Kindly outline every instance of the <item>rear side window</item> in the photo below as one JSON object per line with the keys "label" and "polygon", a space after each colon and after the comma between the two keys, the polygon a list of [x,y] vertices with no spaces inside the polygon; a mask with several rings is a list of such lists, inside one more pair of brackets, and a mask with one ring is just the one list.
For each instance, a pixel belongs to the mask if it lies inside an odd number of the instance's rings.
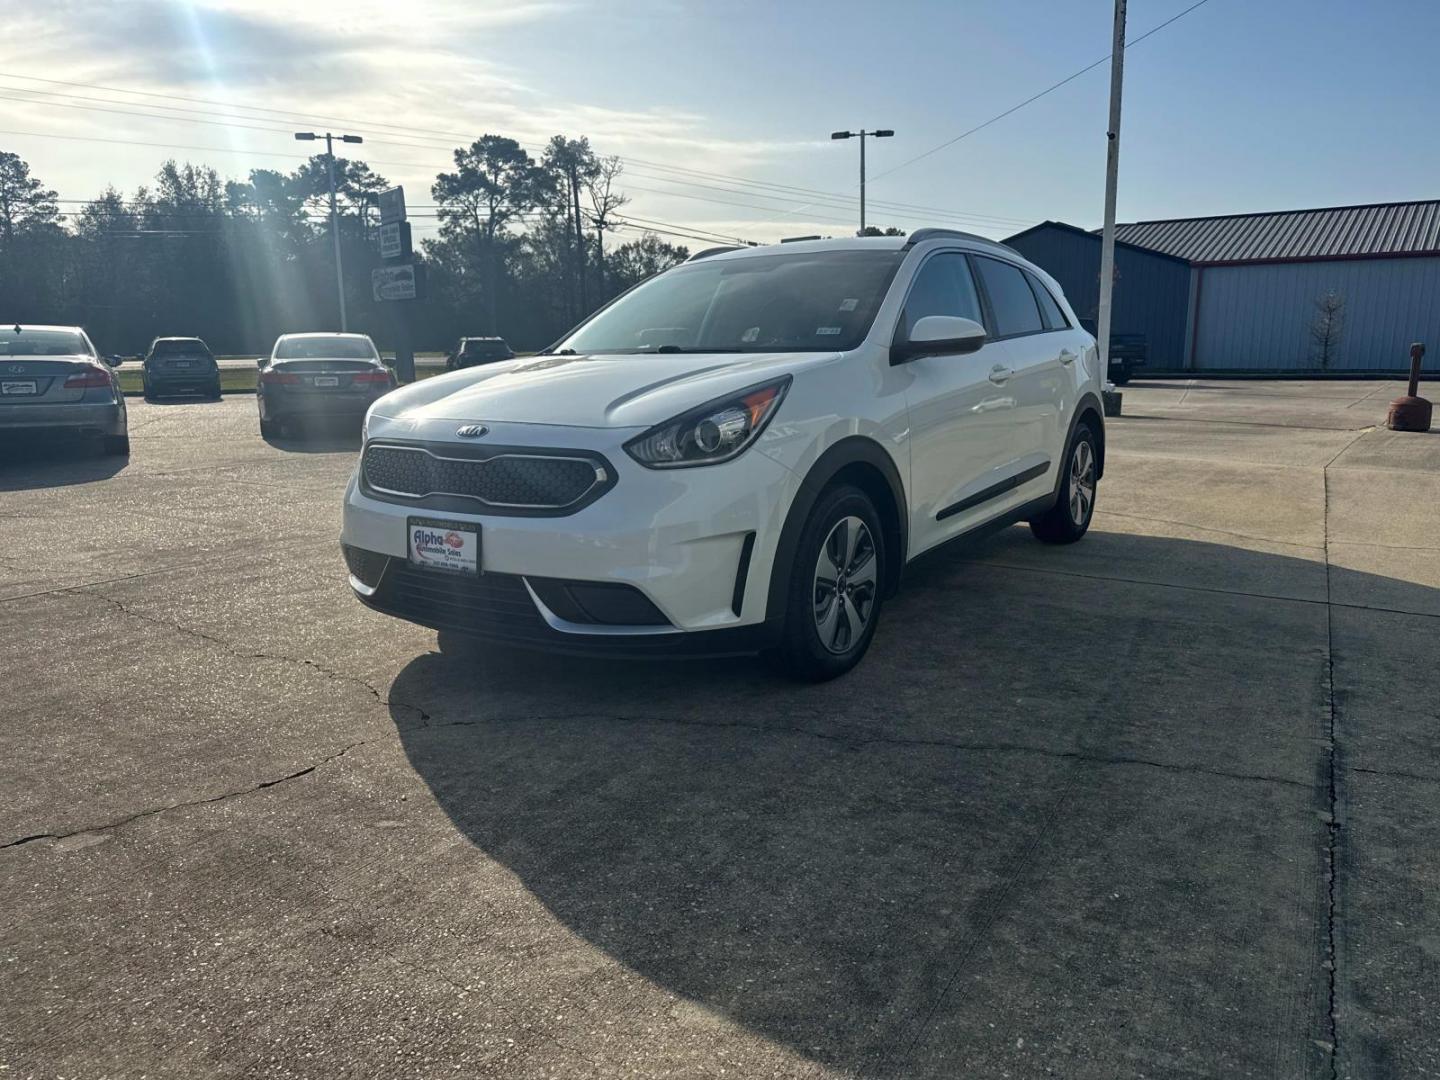
{"label": "rear side window", "polygon": [[924,263],[914,281],[906,301],[903,324],[904,332],[908,333],[919,319],[934,315],[966,317],[983,324],[980,302],[965,257],[957,253],[940,252]]}
{"label": "rear side window", "polygon": [[1013,265],[982,256],[975,256],[975,264],[989,297],[996,323],[995,336],[1004,337],[1040,332],[1044,328],[1035,296],[1022,271]]}
{"label": "rear side window", "polygon": [[1040,306],[1045,328],[1049,330],[1067,329],[1069,325],[1060,307],[1047,287],[1033,274],[1026,270],[1025,275]]}

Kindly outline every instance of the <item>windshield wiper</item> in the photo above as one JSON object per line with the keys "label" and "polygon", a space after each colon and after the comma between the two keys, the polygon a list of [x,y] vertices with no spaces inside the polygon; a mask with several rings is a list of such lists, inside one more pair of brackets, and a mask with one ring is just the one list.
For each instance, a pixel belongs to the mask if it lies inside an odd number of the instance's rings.
{"label": "windshield wiper", "polygon": [[718,347],[690,348],[672,344],[664,344],[651,351],[664,354],[689,353],[738,353],[743,350],[736,348],[722,348]]}

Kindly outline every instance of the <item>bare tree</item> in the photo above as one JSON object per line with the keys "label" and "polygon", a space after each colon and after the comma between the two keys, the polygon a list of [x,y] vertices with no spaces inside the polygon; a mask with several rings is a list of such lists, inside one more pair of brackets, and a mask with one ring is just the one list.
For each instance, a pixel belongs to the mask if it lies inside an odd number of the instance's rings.
{"label": "bare tree", "polygon": [[1310,328],[1310,335],[1313,346],[1312,355],[1322,371],[1328,371],[1337,357],[1344,329],[1344,313],[1345,297],[1331,288],[1315,300],[1316,314]]}
{"label": "bare tree", "polygon": [[587,178],[585,184],[589,197],[591,208],[587,215],[596,232],[597,255],[597,266],[601,300],[606,299],[606,263],[604,243],[604,232],[617,226],[612,216],[630,200],[627,196],[615,189],[615,184],[623,169],[622,161],[617,155],[597,160],[594,173]]}

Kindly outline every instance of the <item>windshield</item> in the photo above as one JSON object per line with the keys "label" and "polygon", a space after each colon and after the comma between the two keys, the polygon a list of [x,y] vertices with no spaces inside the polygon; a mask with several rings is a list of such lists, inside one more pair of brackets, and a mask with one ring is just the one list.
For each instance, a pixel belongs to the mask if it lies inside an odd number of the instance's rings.
{"label": "windshield", "polygon": [[55,356],[90,355],[90,350],[80,332],[65,330],[22,330],[17,333],[14,328],[0,330],[0,356]]}
{"label": "windshield", "polygon": [[189,356],[199,355],[204,356],[210,356],[209,350],[204,342],[198,339],[176,339],[157,341],[154,346],[152,355],[157,357],[182,355]]}
{"label": "windshield", "polygon": [[310,359],[314,358],[379,359],[372,341],[367,337],[318,336],[314,337],[293,337],[281,338],[275,346],[274,359]]}
{"label": "windshield", "polygon": [[582,353],[654,351],[842,351],[854,348],[864,339],[904,253],[898,251],[838,250],[834,251],[770,255],[688,264],[666,272],[637,287],[583,325],[556,348]]}

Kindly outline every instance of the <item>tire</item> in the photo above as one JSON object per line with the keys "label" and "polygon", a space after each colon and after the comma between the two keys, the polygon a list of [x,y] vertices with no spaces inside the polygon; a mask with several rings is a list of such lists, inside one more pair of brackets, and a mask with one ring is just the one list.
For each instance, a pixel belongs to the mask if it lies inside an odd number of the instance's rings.
{"label": "tire", "polygon": [[222,385],[218,377],[212,388],[210,396],[212,400],[219,401],[223,399]]}
{"label": "tire", "polygon": [[1053,506],[1041,516],[1032,520],[1030,526],[1033,535],[1043,542],[1055,544],[1074,543],[1085,534],[1093,517],[1098,477],[1098,448],[1095,433],[1088,423],[1082,422],[1077,426],[1066,453],[1064,471],[1060,481],[1059,494]]}
{"label": "tire", "polygon": [[147,377],[142,376],[142,399],[148,402],[155,400],[153,391]]}
{"label": "tire", "polygon": [[103,436],[102,441],[102,451],[105,456],[129,456],[130,452],[129,434],[117,436]]}
{"label": "tire", "polygon": [[[857,487],[842,485],[821,494],[802,530],[794,558],[786,601],[786,620],[779,646],[770,657],[790,677],[815,682],[830,680],[852,669],[867,652],[877,628],[886,587],[884,538],[879,516],[870,498]],[[827,592],[823,583],[828,579],[838,584]]]}
{"label": "tire", "polygon": [[282,430],[281,426],[278,422],[261,419],[259,424],[261,437],[268,441],[280,438],[282,434]]}
{"label": "tire", "polygon": [[1111,381],[1117,386],[1125,386],[1130,380],[1132,372],[1128,363],[1122,362],[1118,366],[1118,370],[1111,372]]}

